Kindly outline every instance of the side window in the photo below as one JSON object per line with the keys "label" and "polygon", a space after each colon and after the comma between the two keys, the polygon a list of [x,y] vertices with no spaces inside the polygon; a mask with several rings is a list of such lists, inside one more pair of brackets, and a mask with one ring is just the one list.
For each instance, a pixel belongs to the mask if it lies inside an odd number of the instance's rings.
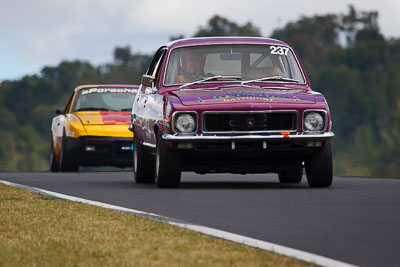
{"label": "side window", "polygon": [[159,60],[153,73],[153,75],[155,78],[155,84],[158,84],[160,79],[161,69],[162,69],[161,67],[165,57],[166,53],[166,49],[164,49],[162,54],[161,55]]}
{"label": "side window", "polygon": [[74,91],[68,101],[63,110],[63,114],[65,114],[69,112],[71,105],[72,100],[75,94],[75,91]]}
{"label": "side window", "polygon": [[159,65],[162,59],[164,54],[165,54],[166,49],[165,47],[161,47],[156,53],[151,63],[147,72],[147,75],[156,76],[156,73]]}

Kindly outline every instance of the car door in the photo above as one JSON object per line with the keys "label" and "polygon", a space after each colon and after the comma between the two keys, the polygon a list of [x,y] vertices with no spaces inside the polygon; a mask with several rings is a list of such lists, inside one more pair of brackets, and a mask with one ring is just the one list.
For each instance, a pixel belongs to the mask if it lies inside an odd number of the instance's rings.
{"label": "car door", "polygon": [[162,97],[158,93],[158,89],[159,85],[161,68],[165,53],[166,53],[166,47],[161,47],[156,53],[151,63],[146,75],[154,77],[154,81],[152,82],[152,86],[146,86],[142,83],[139,89],[138,96],[134,103],[133,110],[133,115],[135,122],[135,127],[141,136],[143,141],[143,145],[153,147],[155,146],[154,129],[155,122],[162,117]]}

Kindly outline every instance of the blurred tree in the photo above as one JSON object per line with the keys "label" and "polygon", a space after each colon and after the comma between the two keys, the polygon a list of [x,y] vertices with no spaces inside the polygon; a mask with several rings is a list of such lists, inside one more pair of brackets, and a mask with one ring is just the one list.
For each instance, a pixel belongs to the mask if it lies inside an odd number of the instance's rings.
{"label": "blurred tree", "polygon": [[339,45],[338,37],[339,35],[339,31],[338,16],[333,14],[330,14],[322,16],[318,15],[311,17],[303,17],[297,21],[288,23],[284,28],[273,31],[272,36],[270,37],[285,41],[293,46],[301,57],[304,65],[308,68],[312,66],[315,67],[320,65],[325,59],[328,49]]}
{"label": "blurred tree", "polygon": [[280,29],[274,30],[271,36],[277,39],[286,41],[290,40],[294,36],[298,34],[303,34],[312,39],[318,42],[320,46],[324,48],[328,48],[338,44],[339,28],[338,16],[334,14],[323,15],[325,16],[317,15],[310,17],[303,17],[299,20],[295,22],[291,22],[287,24],[284,28]]}
{"label": "blurred tree", "polygon": [[194,35],[194,37],[220,36],[261,36],[261,33],[258,27],[253,26],[251,22],[247,22],[246,24],[241,26],[234,22],[230,21],[226,18],[222,17],[218,15],[216,15],[209,19],[207,26],[203,27],[200,27],[198,31]]}
{"label": "blurred tree", "polygon": [[17,156],[15,139],[14,139],[12,131],[5,131],[4,128],[0,129],[0,171],[13,171],[17,170]]}
{"label": "blurred tree", "polygon": [[114,53],[114,59],[117,65],[127,65],[131,60],[132,56],[129,45],[125,47],[119,47],[115,48]]}
{"label": "blurred tree", "polygon": [[173,35],[169,37],[170,42],[171,41],[175,41],[176,40],[185,38],[186,37],[182,34],[178,34],[180,35]]}
{"label": "blurred tree", "polygon": [[12,131],[16,130],[18,126],[18,122],[14,113],[12,110],[0,106],[0,121],[1,129],[5,129],[8,131]]}
{"label": "blurred tree", "polygon": [[378,11],[366,12],[359,12],[355,9],[353,5],[349,5],[349,9],[348,14],[341,15],[341,21],[340,28],[346,37],[347,45],[351,46],[359,42],[376,40],[381,41],[385,40],[383,36],[380,32],[378,22]]}
{"label": "blurred tree", "polygon": [[19,128],[16,134],[18,142],[17,141],[16,148],[18,152],[17,157],[17,170],[23,171],[36,170],[46,170],[48,167],[48,159],[50,146],[49,139],[44,138],[34,127],[30,125],[26,125]]}
{"label": "blurred tree", "polygon": [[64,61],[60,63],[57,67],[46,67],[42,69],[41,74],[44,79],[51,82],[62,90],[62,92],[71,92],[71,89],[83,84],[96,84],[101,79],[100,74],[97,69],[87,62],[83,61],[76,60],[74,61]]}
{"label": "blurred tree", "polygon": [[99,72],[102,73],[102,81],[105,83],[111,83],[138,84],[140,83],[142,74],[146,71],[149,64],[153,56],[139,53],[132,54],[129,46],[126,47],[117,47],[114,51],[114,60],[115,64],[108,64],[99,67]]}

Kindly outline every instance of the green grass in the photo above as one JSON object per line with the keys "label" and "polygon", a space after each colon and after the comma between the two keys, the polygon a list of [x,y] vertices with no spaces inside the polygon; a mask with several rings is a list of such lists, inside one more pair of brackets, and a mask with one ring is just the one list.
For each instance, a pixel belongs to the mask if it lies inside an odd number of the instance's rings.
{"label": "green grass", "polygon": [[119,212],[88,205],[45,197],[25,190],[0,184],[0,266],[311,266],[308,264],[294,259],[201,234],[160,222]]}

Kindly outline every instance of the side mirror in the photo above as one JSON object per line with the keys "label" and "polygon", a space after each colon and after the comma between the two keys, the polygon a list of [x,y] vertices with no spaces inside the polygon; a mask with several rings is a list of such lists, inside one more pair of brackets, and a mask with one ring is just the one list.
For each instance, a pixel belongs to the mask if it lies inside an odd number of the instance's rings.
{"label": "side mirror", "polygon": [[63,114],[63,110],[61,108],[57,108],[55,112],[57,112],[55,113],[59,115]]}
{"label": "side mirror", "polygon": [[153,82],[154,84],[155,77],[150,75],[143,75],[142,78],[141,82],[142,84],[143,85],[147,87],[153,87]]}

